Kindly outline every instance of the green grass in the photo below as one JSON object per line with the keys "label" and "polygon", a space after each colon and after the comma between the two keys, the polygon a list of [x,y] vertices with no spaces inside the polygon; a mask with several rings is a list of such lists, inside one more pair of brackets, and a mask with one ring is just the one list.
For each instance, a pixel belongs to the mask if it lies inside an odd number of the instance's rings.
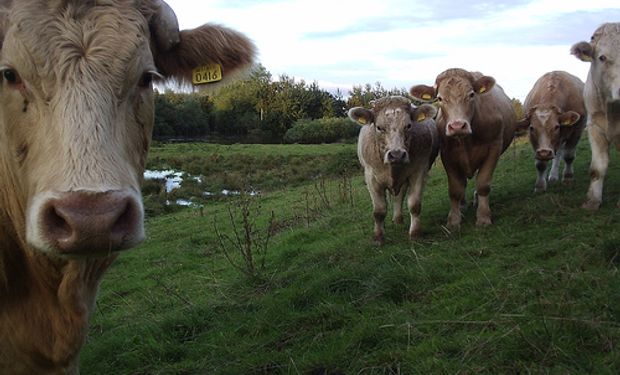
{"label": "green grass", "polygon": [[[352,204],[339,178],[302,183],[291,178],[282,187],[270,189],[257,200],[256,227],[265,228],[272,210],[277,220],[264,267],[259,278],[249,278],[232,267],[222,253],[213,229],[214,220],[225,234],[233,230],[227,218],[229,202],[218,201],[207,204],[203,213],[190,209],[147,217],[148,239],[143,245],[122,255],[104,278],[91,324],[90,336],[81,356],[82,373],[87,374],[440,374],[620,374],[620,211],[616,206],[620,193],[620,157],[614,151],[605,187],[603,208],[593,213],[580,209],[588,184],[589,149],[584,139],[577,155],[573,185],[552,184],[545,194],[532,194],[536,174],[530,146],[522,143],[509,149],[503,156],[494,178],[491,204],[495,225],[485,229],[475,228],[474,208],[466,212],[461,232],[448,234],[443,228],[449,207],[446,178],[439,161],[431,172],[423,201],[423,240],[409,243],[406,228],[387,222],[385,247],[373,245],[371,203],[359,172],[352,179]],[[335,163],[331,158],[355,157],[354,146],[251,146],[174,145],[155,148],[152,156],[160,161],[177,158],[204,158],[214,153],[233,161],[240,155],[289,158],[295,156]],[[252,165],[255,170],[269,169],[267,163]]]}

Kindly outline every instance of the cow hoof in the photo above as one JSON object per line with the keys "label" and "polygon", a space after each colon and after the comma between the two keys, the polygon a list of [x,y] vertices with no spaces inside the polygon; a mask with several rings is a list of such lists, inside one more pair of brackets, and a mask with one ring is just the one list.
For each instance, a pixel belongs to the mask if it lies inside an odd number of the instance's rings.
{"label": "cow hoof", "polygon": [[417,229],[419,230],[414,230],[413,232],[409,233],[409,237],[410,241],[415,241],[421,239],[422,235],[421,230]]}
{"label": "cow hoof", "polygon": [[478,218],[476,224],[476,226],[481,227],[486,227],[492,225],[492,223],[491,218]]}
{"label": "cow hoof", "polygon": [[587,201],[583,203],[582,208],[591,211],[595,211],[599,209],[602,202],[598,201],[587,200]]}
{"label": "cow hoof", "polygon": [[534,189],[534,193],[544,193],[546,191],[546,187],[535,187]]}
{"label": "cow hoof", "polygon": [[402,225],[404,223],[403,218],[402,216],[398,217],[393,218],[393,223],[397,225]]}
{"label": "cow hoof", "polygon": [[574,178],[570,177],[572,178],[563,178],[562,183],[564,185],[569,186],[574,184]]}
{"label": "cow hoof", "polygon": [[554,183],[558,181],[559,180],[558,177],[554,176],[549,176],[548,178],[548,182],[550,183]]}
{"label": "cow hoof", "polygon": [[374,238],[374,242],[376,246],[383,246],[385,244],[385,240],[383,235],[379,235],[381,236],[375,236]]}

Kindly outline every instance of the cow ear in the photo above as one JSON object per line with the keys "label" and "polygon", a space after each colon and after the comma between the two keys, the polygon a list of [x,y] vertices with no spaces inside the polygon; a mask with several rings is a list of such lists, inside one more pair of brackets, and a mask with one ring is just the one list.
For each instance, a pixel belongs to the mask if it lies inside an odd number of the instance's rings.
{"label": "cow ear", "polygon": [[414,122],[421,122],[426,120],[435,118],[436,114],[437,114],[437,110],[433,105],[427,104],[422,104],[422,105],[418,107],[414,110],[412,118],[413,118]]}
{"label": "cow ear", "polygon": [[573,45],[571,48],[571,53],[579,59],[585,62],[592,62],[594,53],[592,45],[587,42],[583,41]]}
{"label": "cow ear", "polygon": [[410,92],[411,96],[416,99],[420,101],[427,102],[433,101],[436,97],[436,91],[434,87],[423,85],[418,85],[411,87]]}
{"label": "cow ear", "polygon": [[374,122],[374,116],[373,112],[369,110],[362,107],[354,107],[349,110],[348,113],[349,118],[361,125],[365,125],[370,124]]}
{"label": "cow ear", "polygon": [[523,132],[529,128],[530,124],[530,120],[529,116],[524,118],[517,121],[515,129],[515,134],[519,135],[523,134]]}
{"label": "cow ear", "polygon": [[483,94],[490,91],[494,86],[495,84],[495,80],[493,77],[487,76],[482,76],[474,82],[474,91],[478,94]]}
{"label": "cow ear", "polygon": [[560,126],[567,127],[573,126],[574,125],[581,119],[581,115],[576,112],[572,111],[568,111],[563,113],[559,116],[559,122]]}
{"label": "cow ear", "polygon": [[160,0],[152,0],[153,13],[149,18],[149,25],[152,33],[154,50],[153,54],[156,65],[160,73],[167,79],[174,79],[180,82],[198,85],[230,79],[248,70],[253,64],[256,52],[254,44],[244,35],[231,29],[216,24],[206,24],[195,29],[179,31],[176,16],[170,7],[164,2]]}

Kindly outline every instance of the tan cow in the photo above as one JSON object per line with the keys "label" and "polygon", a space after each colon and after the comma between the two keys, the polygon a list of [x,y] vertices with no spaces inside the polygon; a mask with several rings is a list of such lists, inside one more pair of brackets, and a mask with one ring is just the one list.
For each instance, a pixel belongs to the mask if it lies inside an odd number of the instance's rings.
{"label": "tan cow", "polygon": [[153,126],[153,79],[191,80],[193,69],[217,62],[226,76],[252,64],[255,48],[248,39],[235,31],[209,24],[192,30],[179,31],[176,16],[166,4],[158,0],[17,0],[0,2],[0,258],[0,374],[21,375],[78,374],[78,353],[84,341],[99,282],[119,251],[134,246],[144,239],[140,186]]}
{"label": "tan cow", "polygon": [[413,97],[423,101],[438,100],[439,110],[437,117],[437,125],[441,139],[441,158],[448,177],[451,206],[446,226],[451,229],[460,229],[461,217],[461,206],[465,201],[466,181],[476,175],[477,215],[477,226],[491,225],[491,212],[489,204],[492,176],[500,156],[513,140],[516,123],[516,116],[510,100],[499,85],[495,84],[495,79],[477,72],[471,72],[461,69],[449,69],[438,75],[434,87],[419,85],[412,87],[410,92]]}
{"label": "tan cow", "polygon": [[393,218],[394,223],[403,223],[402,208],[405,193],[411,219],[409,233],[411,239],[418,238],[421,234],[420,214],[422,193],[427,174],[438,153],[439,139],[434,121],[436,110],[432,105],[425,105],[415,108],[409,99],[398,96],[384,97],[374,102],[371,110],[356,106],[349,110],[349,117],[363,126],[360,132],[358,142],[358,157],[364,169],[365,181],[373,203],[374,223],[374,239],[379,244],[384,244],[384,222],[387,211],[386,189],[395,196]]}
{"label": "tan cow", "polygon": [[535,187],[536,192],[546,191],[547,185],[546,175],[548,161],[552,159],[552,164],[548,179],[551,182],[559,180],[560,159],[564,159],[565,165],[562,181],[569,182],[573,180],[574,174],[572,166],[575,156],[576,146],[580,139],[586,123],[586,113],[583,98],[584,83],[577,77],[562,71],[554,71],[545,74],[538,79],[525,99],[524,106],[525,118],[519,121],[517,128],[522,129],[529,129],[529,139],[535,153],[537,176]]}
{"label": "tan cow", "polygon": [[[602,202],[603,183],[607,172],[609,161],[609,144],[615,145],[616,149],[620,151],[620,23],[607,23],[600,26],[594,33],[590,42],[580,42],[572,46],[571,53],[581,60],[591,63],[584,91],[584,99],[587,112],[587,128],[592,154],[590,169],[591,180],[585,203],[583,205],[584,209],[594,210],[598,209]],[[620,209],[620,199],[617,205]]]}

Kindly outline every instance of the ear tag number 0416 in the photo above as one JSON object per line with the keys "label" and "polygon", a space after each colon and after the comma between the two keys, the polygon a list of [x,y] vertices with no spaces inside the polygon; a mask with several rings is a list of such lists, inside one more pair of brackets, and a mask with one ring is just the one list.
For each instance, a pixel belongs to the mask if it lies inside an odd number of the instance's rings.
{"label": "ear tag number 0416", "polygon": [[193,70],[192,75],[192,83],[196,85],[211,83],[216,82],[222,80],[222,70],[220,64],[209,64],[197,68]]}

